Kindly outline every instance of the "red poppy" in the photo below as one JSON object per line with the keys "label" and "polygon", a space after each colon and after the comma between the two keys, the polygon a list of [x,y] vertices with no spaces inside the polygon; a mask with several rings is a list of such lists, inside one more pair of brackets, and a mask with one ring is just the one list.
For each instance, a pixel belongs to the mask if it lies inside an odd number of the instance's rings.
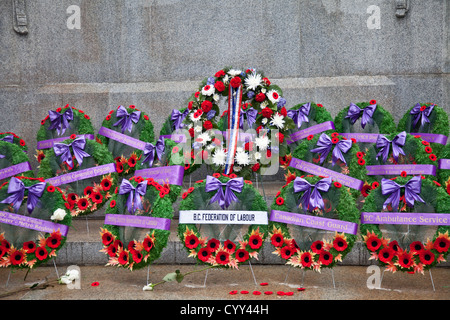
{"label": "red poppy", "polygon": [[108,178],[104,178],[101,182],[101,186],[104,192],[105,191],[111,190],[110,189],[112,185],[111,181]]}
{"label": "red poppy", "polygon": [[107,252],[110,257],[115,257],[117,253],[118,249],[118,245],[115,240],[115,242],[109,245],[107,249]]}
{"label": "red poppy", "polygon": [[449,239],[444,236],[439,236],[435,241],[432,247],[440,253],[447,252],[450,246],[450,242]]}
{"label": "red poppy", "polygon": [[10,258],[10,260],[12,265],[20,265],[25,259],[25,254],[20,250],[15,250],[11,253]]}
{"label": "red poppy", "polygon": [[261,295],[261,292],[259,291],[255,291],[257,290],[253,291],[253,295]]}
{"label": "red poppy", "polygon": [[89,205],[89,201],[86,198],[82,198],[78,200],[77,204],[79,209],[81,210],[85,210]]}
{"label": "red poppy", "polygon": [[129,255],[127,251],[123,250],[122,250],[119,255],[118,260],[118,261],[121,265],[125,265],[127,264],[129,259]]}
{"label": "red poppy", "polygon": [[199,243],[198,237],[196,235],[192,234],[187,237],[186,236],[185,243],[186,247],[190,249],[193,249],[197,247]]}
{"label": "red poppy", "polygon": [[41,261],[47,258],[48,256],[48,252],[46,248],[44,247],[40,247],[36,249],[35,254],[37,259]]}
{"label": "red poppy", "polygon": [[212,238],[214,239],[210,239],[207,243],[207,248],[212,252],[218,251],[216,250],[218,249],[220,244],[219,240]]}
{"label": "red poppy", "polygon": [[372,105],[377,103],[376,100],[370,100],[369,104]]}
{"label": "red poppy", "polygon": [[90,197],[92,200],[94,202],[98,204],[102,203],[103,199],[103,198],[102,194],[98,192],[93,192],[95,193],[92,193]]}
{"label": "red poppy", "polygon": [[431,152],[432,154],[432,148],[428,146],[426,147],[425,148],[425,152],[430,154]]}
{"label": "red poppy", "polygon": [[213,173],[213,177],[218,178],[222,177],[221,176],[220,173]]}
{"label": "red poppy", "polygon": [[84,192],[83,192],[85,196],[88,196],[92,194],[93,192],[93,187],[91,186],[87,186],[84,190]]}
{"label": "red poppy", "polygon": [[332,143],[335,144],[339,142],[339,138],[335,137],[337,138],[332,138]]}
{"label": "red poppy", "polygon": [[332,138],[335,138],[339,136],[339,133],[335,132],[334,131],[331,135]]}
{"label": "red poppy", "polygon": [[374,189],[378,188],[379,187],[379,183],[375,181],[375,182],[372,183],[371,188]]}
{"label": "red poppy", "polygon": [[318,240],[314,242],[313,242],[311,246],[311,250],[315,253],[320,253],[322,251],[324,243],[323,242],[323,241]]}
{"label": "red poppy", "polygon": [[73,204],[74,203],[78,201],[78,195],[75,193],[69,193],[67,197],[67,200],[68,202]]}
{"label": "red poppy", "polygon": [[248,260],[249,258],[249,254],[247,250],[243,249],[238,249],[235,254],[236,258],[239,262],[244,262]]}
{"label": "red poppy", "polygon": [[335,183],[334,181],[334,186],[337,188],[341,188],[342,186],[342,184],[336,181]]}
{"label": "red poppy", "polygon": [[308,139],[309,141],[313,139],[314,137],[314,135],[308,135],[307,137],[307,141]]}
{"label": "red poppy", "polygon": [[326,266],[332,263],[333,261],[333,256],[330,252],[323,250],[320,253],[319,257],[319,261],[324,265]]}
{"label": "red poppy", "polygon": [[9,250],[6,248],[2,246],[0,246],[0,258],[2,258]]}
{"label": "red poppy", "polygon": [[105,119],[105,120],[109,121],[111,119],[111,115],[107,115]]}
{"label": "red poppy", "polygon": [[374,251],[378,250],[381,246],[381,240],[376,236],[370,236],[366,241],[367,249],[368,247],[369,251]]}
{"label": "red poppy", "polygon": [[235,295],[239,292],[237,290],[233,290],[228,293],[231,295]]}
{"label": "red poppy", "polygon": [[429,265],[433,263],[435,259],[435,257],[434,253],[429,250],[422,250],[419,254],[419,258],[422,263],[426,265]]}
{"label": "red poppy", "polygon": [[107,246],[107,245],[111,244],[111,243],[113,240],[114,239],[111,233],[107,232],[102,235],[102,241],[103,245]]}
{"label": "red poppy", "polygon": [[110,205],[111,208],[114,208],[116,204],[116,201],[115,200],[111,200]]}
{"label": "red poppy", "polygon": [[361,159],[358,159],[357,163],[362,166],[363,165],[365,164],[365,160],[363,158],[359,158]]}
{"label": "red poppy", "polygon": [[96,287],[99,286],[99,282],[92,282],[91,285],[92,287]]}
{"label": "red poppy", "polygon": [[201,248],[198,253],[198,257],[201,261],[205,262],[209,259],[211,255],[211,250],[210,252],[209,248]]}
{"label": "red poppy", "polygon": [[430,154],[429,157],[430,160],[435,161],[437,160],[437,158],[435,154]]}
{"label": "red poppy", "polygon": [[61,235],[58,233],[52,233],[51,236],[46,239],[46,245],[49,247],[54,249],[60,246],[61,242]]}
{"label": "red poppy", "polygon": [[400,247],[397,241],[395,240],[392,241],[388,244],[389,248],[390,248],[396,252],[400,251]]}
{"label": "red poppy", "polygon": [[85,113],[84,117],[89,120],[91,118],[86,114]]}
{"label": "red poppy", "polygon": [[185,191],[182,195],[182,199],[185,199],[188,195],[187,191],[186,193]]}
{"label": "red poppy", "polygon": [[122,163],[118,162],[116,162],[116,171],[119,173],[123,172],[123,167]]}
{"label": "red poppy", "polygon": [[288,259],[294,254],[294,250],[289,246],[284,246],[281,250],[281,257],[284,259]]}
{"label": "red poppy", "polygon": [[312,265],[313,261],[313,260],[312,256],[310,252],[306,252],[302,253],[300,258],[302,266],[308,268]]}
{"label": "red poppy", "polygon": [[364,153],[359,151],[359,152],[356,153],[357,158],[363,158],[364,157]]}
{"label": "red poppy", "polygon": [[407,172],[406,171],[402,171],[400,175],[402,176],[400,177],[406,177],[407,176]]}
{"label": "red poppy", "polygon": [[35,252],[36,248],[36,245],[34,241],[30,241],[23,243],[23,248],[26,252],[27,253],[31,253]]}
{"label": "red poppy", "polygon": [[226,240],[224,244],[224,248],[230,253],[234,253],[236,249],[236,247],[235,243],[230,240]]}
{"label": "red poppy", "polygon": [[21,146],[25,146],[26,144],[24,140],[22,139],[20,139],[19,143]]}
{"label": "red poppy", "polygon": [[361,190],[361,194],[365,197],[367,197],[368,196],[371,189],[371,186],[367,184],[363,185],[363,186]]}
{"label": "red poppy", "polygon": [[400,265],[402,267],[407,269],[411,267],[414,262],[413,259],[412,254],[405,251],[402,251],[398,256],[398,262]]}
{"label": "red poppy", "polygon": [[271,240],[272,245],[277,246],[275,247],[280,247],[282,246],[284,242],[284,238],[282,234],[280,233],[276,233],[272,235]]}
{"label": "red poppy", "polygon": [[426,146],[430,145],[428,144],[430,143],[424,140],[421,142],[421,143]]}
{"label": "red poppy", "polygon": [[133,261],[136,263],[140,263],[142,261],[143,257],[143,255],[138,251],[133,251],[132,256]]}
{"label": "red poppy", "polygon": [[53,192],[55,191],[55,187],[51,185],[50,185],[47,187],[47,191],[52,193]]}
{"label": "red poppy", "polygon": [[276,200],[276,204],[279,205],[283,205],[284,203],[284,199],[282,197],[278,197]]}
{"label": "red poppy", "polygon": [[379,256],[379,260],[385,263],[389,263],[395,255],[396,252],[393,249],[389,247],[386,247],[381,249],[378,256]]}
{"label": "red poppy", "polygon": [[333,248],[340,252],[341,252],[347,249],[348,245],[345,239],[341,236],[338,236],[334,239],[333,244]]}
{"label": "red poppy", "polygon": [[136,154],[132,154],[128,160],[128,165],[131,167],[135,167],[135,166],[137,162],[137,156]]}
{"label": "red poppy", "polygon": [[229,253],[223,250],[220,250],[216,255],[216,262],[222,265],[225,265],[229,263]]}
{"label": "red poppy", "polygon": [[260,248],[263,242],[262,243],[262,238],[257,234],[253,234],[249,239],[249,244],[252,249],[256,249]]}
{"label": "red poppy", "polygon": [[418,253],[424,249],[424,248],[423,244],[419,241],[415,241],[410,244],[410,250],[411,252],[415,252]]}

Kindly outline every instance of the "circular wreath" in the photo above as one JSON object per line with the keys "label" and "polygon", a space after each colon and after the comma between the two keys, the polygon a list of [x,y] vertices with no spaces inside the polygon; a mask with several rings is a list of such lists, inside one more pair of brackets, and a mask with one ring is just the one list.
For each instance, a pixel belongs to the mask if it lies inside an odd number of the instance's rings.
{"label": "circular wreath", "polygon": [[[48,115],[43,119],[41,121],[41,125],[37,133],[37,142],[71,136],[72,134],[81,135],[94,135],[94,129],[89,116],[82,110],[72,107],[67,104],[63,107],[59,107],[54,111],[50,110]],[[38,149],[37,152],[36,157],[39,163],[44,158],[44,149]],[[67,122],[67,125],[62,125],[64,118]],[[52,122],[51,118],[54,119]]]}
{"label": "circular wreath", "polygon": [[[390,271],[422,272],[445,260],[450,248],[449,226],[397,225],[381,224],[374,224],[360,223],[360,232],[365,246],[371,254],[371,259],[375,260]],[[412,179],[417,179],[422,182],[419,195],[423,202],[415,198],[413,206],[408,205],[404,195],[400,197],[398,213],[418,212],[423,213],[450,213],[450,197],[438,183],[429,178],[421,178],[408,176],[392,178],[402,187]],[[388,203],[384,210],[384,203],[390,199],[382,194],[382,188],[380,185],[366,197],[362,212],[392,212],[393,203]]]}
{"label": "circular wreath", "polygon": [[[450,170],[449,168],[448,170],[446,165],[444,169],[444,166],[440,164],[439,168],[437,171],[437,176],[438,180],[446,190],[449,195],[450,195]],[[445,145],[439,154],[441,159],[438,161],[445,161],[446,163],[450,162],[450,145]]]}
{"label": "circular wreath", "polygon": [[[195,164],[192,168],[187,168],[188,173],[197,168],[194,159],[200,156],[210,160],[206,163],[211,165],[216,172],[223,171],[226,163],[227,151],[222,134],[210,129],[218,128],[219,131],[224,132],[228,129],[228,123],[223,115],[216,127],[215,119],[219,114],[223,97],[228,98],[230,88],[239,88],[242,84],[242,103],[240,111],[241,127],[244,131],[248,129],[255,129],[259,137],[249,142],[243,141],[239,147],[234,158],[233,173],[248,178],[255,172],[260,173],[270,166],[260,160],[278,156],[283,157],[287,154],[286,131],[294,127],[293,121],[289,118],[285,107],[286,101],[282,96],[282,91],[278,86],[272,85],[268,78],[252,69],[247,69],[243,71],[227,67],[217,72],[214,76],[204,79],[198,90],[190,98],[188,104],[189,111],[184,120],[184,129],[188,130],[190,135],[194,139],[192,144],[193,150],[189,165]],[[272,148],[270,144],[272,138],[279,143],[278,149]],[[278,130],[276,136],[272,137],[272,130]],[[254,145],[259,148],[259,152],[253,152]]]}
{"label": "circular wreath", "polygon": [[[152,229],[148,229],[105,224],[100,232],[102,240],[103,248],[101,251],[109,256],[107,265],[121,267],[131,270],[143,268],[159,258],[168,241],[170,230]],[[167,188],[150,178],[145,179],[141,177],[133,177],[128,180],[135,189],[141,182],[147,185],[145,195],[138,195],[142,204],[142,209],[138,209],[132,214],[127,210],[128,193],[122,195],[117,188],[105,212],[106,214],[117,215],[127,215],[144,216],[169,219],[173,219],[173,213],[172,202],[168,196],[169,191]]]}
{"label": "circular wreath", "polygon": [[[78,180],[68,183],[62,183],[61,186],[67,198],[66,208],[69,210],[72,216],[78,216],[90,214],[98,210],[112,197],[112,193],[118,183],[118,173],[114,171],[103,175],[90,177]],[[85,140],[85,146],[83,151],[89,155],[83,158],[80,165],[77,158],[74,154],[72,145],[69,150],[71,155],[72,165],[61,156],[57,156],[53,148],[45,151],[45,158],[41,160],[38,176],[47,179],[67,174],[73,174],[80,171],[98,166],[110,164],[114,164],[114,160],[108,149],[103,145],[93,140]],[[77,140],[76,135],[72,135],[71,138],[62,142],[63,144],[70,145]]]}
{"label": "circular wreath", "polygon": [[[303,160],[339,173],[347,175],[356,179],[364,181],[366,176],[366,163],[364,159],[364,154],[360,150],[358,144],[351,140],[339,135],[336,131],[330,134],[324,133],[309,136],[292,152],[292,157]],[[293,169],[293,173],[298,176],[312,173]],[[352,194],[357,198],[360,194],[360,190],[354,189],[350,189]],[[327,155],[325,149],[321,147],[329,146],[329,150]]]}
{"label": "circular wreath", "polygon": [[[128,107],[118,106],[117,110],[111,110],[102,123],[102,127],[112,130],[147,143],[156,144],[154,132],[154,127],[148,115],[132,104]],[[106,146],[112,154],[117,164],[117,172],[121,175],[133,174],[136,169],[148,167],[149,163],[143,165],[141,160],[143,155],[143,150],[137,149],[131,146],[109,138],[99,133],[97,136],[97,141]],[[128,121],[126,121],[125,111],[129,116]]]}
{"label": "circular wreath", "polygon": [[[189,254],[189,257],[193,257],[198,263],[210,265],[214,267],[229,268],[238,268],[238,265],[247,261],[252,258],[258,258],[258,254],[261,249],[268,230],[268,225],[249,225],[241,239],[234,239],[230,235],[240,238],[242,229],[242,225],[238,225],[237,229],[232,225],[226,225],[225,229],[220,231],[217,224],[207,225],[209,224],[202,225],[200,229],[196,224],[186,224],[180,223],[178,226],[178,235],[185,248]],[[199,180],[183,194],[179,210],[197,210],[216,207],[216,203],[208,204],[217,191],[205,192],[206,180]],[[229,208],[234,208],[237,210],[260,211],[267,211],[267,205],[263,198],[256,189],[252,186],[252,182],[245,179],[241,193],[235,192],[238,201],[231,204]],[[226,175],[217,173],[213,173],[213,177],[224,183],[237,177],[235,174]],[[208,229],[208,235],[203,235],[201,229]]]}
{"label": "circular wreath", "polygon": [[2,132],[4,133],[0,133],[0,141],[4,141],[12,143],[20,147],[24,152],[28,152],[28,147],[25,141],[20,137],[14,133],[12,132]]}
{"label": "circular wreath", "polygon": [[[313,228],[273,221],[269,221],[269,236],[271,243],[276,249],[273,253],[286,260],[286,264],[308,270],[320,271],[322,267],[332,268],[350,252],[357,238],[355,234],[326,231]],[[321,192],[324,208],[316,207],[312,210],[303,208],[301,199],[306,191],[296,193],[294,188],[295,180],[286,184],[276,195],[270,209],[298,214],[303,214],[359,224],[360,213],[356,206],[354,198],[350,195],[350,189],[333,180],[327,192]],[[309,184],[314,185],[324,178],[316,176],[302,176]]]}
{"label": "circular wreath", "polygon": [[[4,223],[0,223],[0,267],[10,267],[15,269],[30,268],[34,268],[44,263],[57,255],[58,250],[62,248],[66,240],[66,236],[62,234],[60,229],[49,232],[42,232]],[[23,184],[26,188],[24,194],[28,198],[30,198],[30,187],[43,183],[42,193],[31,214],[27,211],[28,201],[23,200],[16,214],[30,217],[67,226],[71,225],[72,217],[67,212],[64,206],[66,199],[61,189],[44,182],[42,178],[17,177]],[[0,197],[1,201],[7,199],[10,195],[8,191],[11,179],[0,187]],[[0,211],[14,213],[14,203],[0,203]]]}
{"label": "circular wreath", "polygon": [[[0,169],[5,169],[9,167],[23,163],[25,164],[22,169],[20,169],[18,173],[13,176],[18,176],[35,177],[35,175],[31,168],[29,164],[29,159],[27,155],[20,146],[9,142],[4,141],[0,141]],[[0,184],[1,183],[10,178],[9,174],[5,174],[4,178],[0,180]]]}
{"label": "circular wreath", "polygon": [[[430,103],[420,104],[422,103],[417,103],[416,105],[408,109],[408,110],[399,121],[397,131],[405,131],[414,135],[420,135],[420,133],[438,134],[449,137],[449,123],[448,116],[444,109],[436,104]],[[445,144],[431,142],[431,145],[437,154],[438,154]],[[424,136],[424,140],[427,140]]]}
{"label": "circular wreath", "polygon": [[[392,115],[382,106],[378,104],[376,100],[371,100],[368,102],[353,103],[341,110],[337,115],[334,122],[335,123],[336,131],[340,133],[350,133],[389,134],[396,131],[395,121]],[[366,152],[372,143],[358,141],[361,151]]]}

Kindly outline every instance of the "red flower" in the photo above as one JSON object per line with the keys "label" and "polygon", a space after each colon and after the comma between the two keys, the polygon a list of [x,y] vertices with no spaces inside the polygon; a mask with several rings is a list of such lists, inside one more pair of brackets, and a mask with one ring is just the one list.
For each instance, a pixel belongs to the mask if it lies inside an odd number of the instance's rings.
{"label": "red flower", "polygon": [[256,95],[255,100],[258,102],[262,102],[266,99],[266,95],[264,93],[260,93]]}
{"label": "red flower", "polygon": [[69,195],[68,193],[67,200],[70,203],[74,203],[78,201],[78,195],[75,193],[70,193]]}
{"label": "red flower", "polygon": [[214,85],[215,89],[220,92],[223,92],[225,90],[225,86],[223,82],[221,81],[216,81]]}
{"label": "red flower", "polygon": [[334,138],[338,137],[339,133],[335,132],[334,131],[331,135],[332,138]]}
{"label": "red flower", "polygon": [[55,191],[55,187],[51,185],[50,185],[47,187],[47,191],[52,193],[53,192]]}
{"label": "red flower", "polygon": [[210,252],[209,248],[201,248],[198,253],[198,257],[201,261],[205,262],[209,259],[211,255],[211,250]]}
{"label": "red flower", "polygon": [[58,233],[55,232],[51,234],[51,236],[46,239],[46,245],[51,248],[54,249],[60,246],[61,242],[61,235]]}
{"label": "red flower", "polygon": [[277,133],[276,134],[276,135],[279,141],[279,143],[283,143],[284,139],[284,134],[280,132],[279,132]]}
{"label": "red flower", "polygon": [[107,232],[102,235],[102,241],[103,245],[107,246],[110,245],[113,240],[113,237],[111,233]]}
{"label": "red flower", "polygon": [[198,237],[196,235],[192,234],[187,237],[186,236],[185,243],[186,247],[190,249],[193,249],[197,247],[199,243]]}
{"label": "red flower", "polygon": [[92,287],[96,287],[99,286],[99,282],[92,282],[91,285]]}
{"label": "red flower", "polygon": [[121,265],[125,265],[127,264],[129,259],[129,255],[127,251],[123,250],[122,250],[119,255],[118,260]]}
{"label": "red flower", "polygon": [[281,250],[281,257],[285,259],[289,259],[294,253],[294,250],[289,246],[284,246]]}
{"label": "red flower", "polygon": [[377,103],[376,100],[370,100],[369,104],[372,105]]}
{"label": "red flower", "polygon": [[389,247],[386,247],[381,249],[378,256],[379,256],[379,260],[385,263],[389,263],[395,255],[396,252],[393,249]]}
{"label": "red flower", "polygon": [[256,164],[252,166],[252,171],[257,172],[259,170],[260,166],[259,162],[258,164],[257,162]]}
{"label": "red flower", "polygon": [[371,188],[374,189],[378,188],[379,187],[379,183],[375,181],[375,182],[372,183]]}
{"label": "red flower", "polygon": [[241,84],[241,78],[237,76],[233,77],[230,81],[230,85],[234,88],[238,88]]}
{"label": "red flower", "polygon": [[282,197],[278,197],[276,200],[277,205],[283,205],[284,203],[284,199]]}
{"label": "red flower", "polygon": [[267,77],[265,77],[262,79],[267,86],[270,86],[271,82],[270,81]]}
{"label": "red flower", "polygon": [[221,250],[216,255],[216,262],[222,265],[225,265],[229,263],[229,256],[230,256],[228,252]]}
{"label": "red flower", "polygon": [[337,188],[341,188],[342,186],[342,184],[336,181],[335,183],[334,181],[334,186]]}
{"label": "red flower", "polygon": [[367,197],[368,196],[371,189],[371,186],[367,184],[364,184],[361,190],[361,194],[365,197]]}
{"label": "red flower", "polygon": [[374,251],[378,250],[381,246],[381,240],[376,236],[370,236],[366,241],[367,249],[368,247],[369,251]]}
{"label": "red flower", "polygon": [[36,249],[35,254],[37,259],[41,261],[47,258],[48,254],[48,252],[46,248],[44,247],[40,247]]}
{"label": "red flower", "polygon": [[420,111],[422,111],[426,110],[427,106],[426,108],[426,105],[422,105],[424,106],[421,106]]}
{"label": "red flower", "polygon": [[25,146],[26,144],[24,140],[22,139],[20,139],[19,143],[21,146]]}
{"label": "red flower", "polygon": [[432,154],[432,148],[428,146],[425,147],[425,152],[430,154],[431,152]]}
{"label": "red flower", "polygon": [[323,247],[323,242],[319,240],[318,240],[314,242],[313,242],[311,246],[311,250],[315,253],[320,253],[322,251]]}
{"label": "red flower", "polygon": [[365,160],[363,158],[359,158],[361,159],[358,159],[358,164],[362,166],[363,165],[365,164]]}
{"label": "red flower", "polygon": [[247,250],[243,249],[238,249],[235,254],[236,258],[239,262],[244,262],[248,260],[249,258],[249,254]]}
{"label": "red flower", "polygon": [[84,117],[89,120],[91,118],[86,114],[85,113]]}
{"label": "red flower", "polygon": [[326,266],[332,263],[333,259],[333,257],[331,253],[327,251],[323,250],[322,250],[319,255],[319,260],[322,264]]}
{"label": "red flower", "polygon": [[25,256],[23,252],[19,250],[15,250],[11,253],[10,260],[12,265],[19,265],[25,260]]}
{"label": "red flower", "polygon": [[116,204],[116,201],[115,200],[111,200],[110,205],[111,208],[114,208]]}
{"label": "red flower", "polygon": [[422,263],[426,265],[429,265],[433,263],[435,259],[435,257],[434,253],[429,250],[422,250],[419,254],[419,258]]}
{"label": "red flower", "polygon": [[208,100],[206,100],[202,102],[201,107],[202,111],[205,113],[207,113],[212,110],[212,106],[213,106],[212,102]]}
{"label": "red flower", "polygon": [[230,253],[234,253],[236,249],[236,245],[234,244],[235,243],[229,240],[226,240],[224,244],[224,248]]}
{"label": "red flower", "polygon": [[87,199],[86,198],[82,198],[78,200],[77,204],[79,209],[82,210],[86,210],[89,205],[89,203]]}
{"label": "red flower", "polygon": [[249,238],[249,244],[252,249],[256,249],[260,248],[263,242],[262,243],[262,238],[257,234],[253,235]]}
{"label": "red flower", "polygon": [[428,144],[430,143],[424,140],[421,142],[421,143],[426,146],[430,145]]}
{"label": "red flower", "polygon": [[332,138],[332,143],[335,144],[339,142],[339,138]]}
{"label": "red flower", "polygon": [[345,239],[341,236],[337,236],[334,240],[333,243],[333,249],[334,247],[337,251],[341,252],[347,249],[348,245]]}
{"label": "red flower", "polygon": [[128,163],[129,167],[133,168],[133,166],[134,168],[137,162],[137,156],[136,154],[132,154],[128,160]]}
{"label": "red flower", "polygon": [[216,173],[218,172],[214,173],[213,172],[213,177],[218,178],[222,177],[221,176],[220,173]]}
{"label": "red flower", "polygon": [[398,256],[398,262],[400,265],[402,267],[407,269],[411,267],[413,263],[412,254],[405,251],[402,251]]}
{"label": "red flower", "polygon": [[419,241],[415,241],[410,244],[410,248],[411,252],[415,252],[418,253],[424,249],[424,248],[423,244]]}
{"label": "red flower", "polygon": [[203,127],[207,130],[209,130],[213,128],[212,122],[208,120],[203,123]]}
{"label": "red flower", "polygon": [[87,186],[84,190],[83,192],[85,196],[90,196],[93,192],[93,187],[91,186]]}
{"label": "red flower", "polygon": [[36,248],[36,245],[34,241],[30,241],[23,243],[23,248],[26,252],[27,253],[31,253],[35,252]]}
{"label": "red flower", "polygon": [[312,256],[310,252],[303,252],[300,258],[302,266],[308,268],[312,265],[313,261],[313,260]]}
{"label": "red flower", "polygon": [[182,199],[185,199],[188,195],[187,191],[186,193],[185,191],[182,195]]}
{"label": "red flower", "polygon": [[272,111],[269,107],[265,107],[261,112],[263,117],[268,118],[270,118],[273,114],[274,113],[273,110]]}
{"label": "red flower", "polygon": [[432,247],[440,253],[442,253],[447,252],[450,246],[450,242],[447,238],[443,236],[439,236],[435,241]]}
{"label": "red flower", "polygon": [[142,261],[143,257],[143,255],[138,251],[134,251],[132,254],[133,261],[136,263],[140,263]]}
{"label": "red flower", "polygon": [[430,154],[429,157],[430,160],[435,161],[437,160],[437,158],[435,154]]}
{"label": "red flower", "polygon": [[153,247],[153,243],[152,239],[148,236],[144,239],[143,243],[144,251],[145,249],[148,253]]}
{"label": "red flower", "polygon": [[98,192],[95,192],[91,194],[90,198],[91,198],[93,202],[98,204],[102,203],[103,199],[103,198],[102,194]]}
{"label": "red flower", "polygon": [[225,76],[226,74],[223,70],[219,70],[221,71],[216,72],[215,77],[219,78]]}
{"label": "red flower", "polygon": [[402,176],[400,177],[406,177],[407,176],[407,172],[406,171],[402,171],[400,175]]}
{"label": "red flower", "polygon": [[395,240],[392,241],[388,244],[389,248],[390,248],[396,252],[400,251],[400,246],[399,246],[397,241]]}
{"label": "red flower", "polygon": [[356,153],[357,158],[359,158],[359,159],[364,157],[364,153],[360,151]]}
{"label": "red flower", "polygon": [[123,172],[123,167],[122,163],[118,162],[116,164],[116,171],[119,173]]}
{"label": "red flower", "polygon": [[212,252],[218,251],[216,250],[218,249],[220,244],[219,240],[212,238],[214,239],[210,239],[207,243],[207,248]]}
{"label": "red flower", "polygon": [[149,119],[148,115],[144,115],[144,119],[146,120],[150,120]]}
{"label": "red flower", "polygon": [[272,245],[277,246],[275,247],[280,247],[282,246],[284,242],[284,238],[282,234],[280,233],[276,233],[272,235],[271,240]]}
{"label": "red flower", "polygon": [[307,141],[308,139],[309,141],[313,139],[314,137],[314,135],[308,135],[307,137]]}
{"label": "red flower", "polygon": [[103,191],[107,191],[110,190],[110,189],[112,185],[109,179],[106,178],[101,181],[101,184]]}

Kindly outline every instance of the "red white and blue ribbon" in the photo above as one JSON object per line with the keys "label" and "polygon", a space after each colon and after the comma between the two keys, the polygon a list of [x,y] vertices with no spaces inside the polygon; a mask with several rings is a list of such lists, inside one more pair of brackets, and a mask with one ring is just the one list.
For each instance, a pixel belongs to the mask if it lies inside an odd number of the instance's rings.
{"label": "red white and blue ribbon", "polygon": [[228,149],[225,167],[224,172],[226,174],[230,174],[232,170],[237,146],[238,143],[240,115],[242,100],[242,84],[237,88],[233,88],[230,84],[229,88],[228,109],[228,129],[227,133]]}

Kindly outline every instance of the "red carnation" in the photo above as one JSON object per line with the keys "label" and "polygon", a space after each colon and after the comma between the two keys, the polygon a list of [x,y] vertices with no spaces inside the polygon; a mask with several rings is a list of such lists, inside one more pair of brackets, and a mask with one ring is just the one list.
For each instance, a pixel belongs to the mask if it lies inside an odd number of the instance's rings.
{"label": "red carnation", "polygon": [[264,93],[260,93],[256,95],[255,100],[258,102],[262,102],[266,99],[266,95]]}
{"label": "red carnation", "polygon": [[209,130],[213,128],[212,122],[208,120],[203,123],[203,127],[207,130]]}
{"label": "red carnation", "polygon": [[201,107],[202,111],[205,113],[207,113],[212,110],[212,106],[213,106],[212,102],[208,100],[206,100],[202,102]]}
{"label": "red carnation", "polygon": [[261,114],[262,112],[263,117],[268,118],[270,118],[273,114],[274,112],[268,107],[264,107],[266,108],[262,109]]}
{"label": "red carnation", "polygon": [[219,70],[221,71],[216,72],[215,77],[219,78],[225,76],[226,72],[225,74],[224,70]]}
{"label": "red carnation", "polygon": [[238,88],[241,84],[241,78],[237,76],[236,76],[230,80],[230,85],[234,88]]}
{"label": "red carnation", "polygon": [[217,91],[222,92],[225,90],[225,86],[223,82],[222,81],[218,81],[216,82],[215,82],[214,86]]}

